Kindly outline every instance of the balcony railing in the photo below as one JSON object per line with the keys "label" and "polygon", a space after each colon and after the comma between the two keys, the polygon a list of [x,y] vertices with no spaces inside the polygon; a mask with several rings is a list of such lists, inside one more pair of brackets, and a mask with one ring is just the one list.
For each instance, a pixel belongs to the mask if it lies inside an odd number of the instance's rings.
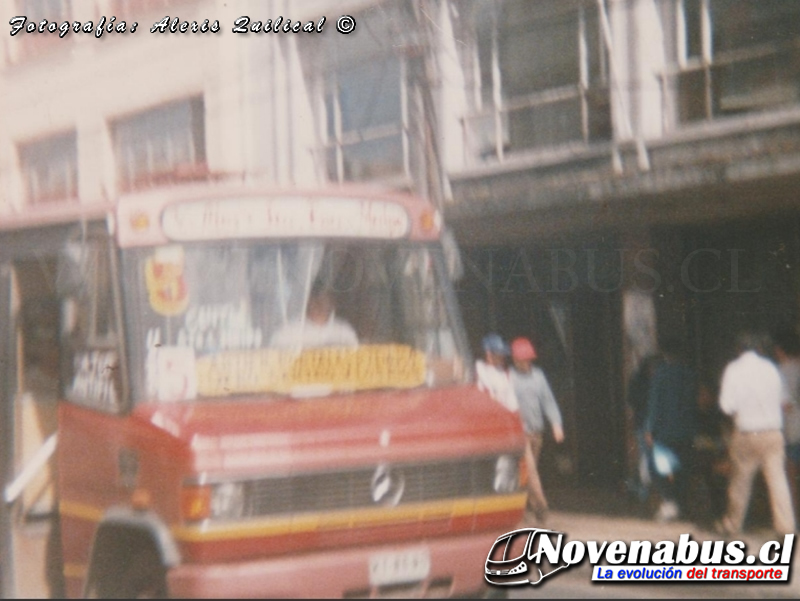
{"label": "balcony railing", "polygon": [[605,86],[589,87],[578,84],[545,90],[532,94],[504,99],[501,105],[475,112],[462,119],[465,143],[466,163],[472,163],[493,160],[503,161],[507,155],[523,151],[610,140],[612,136],[609,89]]}
{"label": "balcony railing", "polygon": [[734,115],[761,112],[780,108],[800,103],[800,40],[789,44],[770,43],[718,53],[709,61],[698,58],[689,61],[666,72],[662,78],[663,96],[667,102],[674,98],[678,124],[682,124]]}

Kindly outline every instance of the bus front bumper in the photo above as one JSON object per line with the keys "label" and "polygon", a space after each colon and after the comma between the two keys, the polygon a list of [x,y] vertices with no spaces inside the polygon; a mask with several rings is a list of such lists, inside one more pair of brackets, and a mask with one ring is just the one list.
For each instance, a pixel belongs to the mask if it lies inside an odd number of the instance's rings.
{"label": "bus front bumper", "polygon": [[229,598],[266,597],[287,598],[296,597],[313,598],[401,596],[405,597],[428,596],[438,597],[474,593],[483,588],[485,562],[498,533],[483,533],[475,535],[439,538],[397,545],[336,549],[233,563],[204,565],[188,564],[175,567],[168,572],[169,596],[184,598]]}

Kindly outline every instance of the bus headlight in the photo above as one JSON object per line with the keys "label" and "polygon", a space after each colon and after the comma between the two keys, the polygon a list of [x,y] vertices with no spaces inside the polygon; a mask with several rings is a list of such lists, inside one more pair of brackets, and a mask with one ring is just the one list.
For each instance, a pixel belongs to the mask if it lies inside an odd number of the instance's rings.
{"label": "bus headlight", "polygon": [[211,518],[234,519],[242,517],[245,505],[245,493],[243,484],[238,482],[228,482],[214,485],[210,503],[210,510]]}
{"label": "bus headlight", "polygon": [[493,488],[496,493],[506,494],[514,492],[518,489],[519,483],[519,479],[518,475],[519,465],[517,458],[511,455],[501,455],[496,460],[494,473]]}

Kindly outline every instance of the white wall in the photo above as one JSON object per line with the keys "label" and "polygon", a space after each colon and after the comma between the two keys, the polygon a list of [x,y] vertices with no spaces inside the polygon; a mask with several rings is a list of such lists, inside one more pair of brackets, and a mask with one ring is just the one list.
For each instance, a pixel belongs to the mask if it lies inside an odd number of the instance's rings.
{"label": "white wall", "polygon": [[[211,172],[230,174],[245,181],[306,186],[318,185],[325,179],[324,159],[314,151],[320,147],[320,100],[304,64],[317,34],[235,34],[230,31],[236,18],[244,14],[261,21],[279,16],[306,21],[326,16],[325,36],[340,35],[335,29],[336,19],[343,14],[356,15],[377,0],[200,0],[174,4],[173,14],[187,20],[219,19],[223,31],[217,34],[152,34],[149,30],[162,14],[138,15],[139,25],[136,34],[106,34],[99,40],[92,34],[71,32],[57,44],[57,50],[28,60],[19,56],[23,36],[55,34],[22,34],[4,37],[0,50],[0,201],[17,206],[24,202],[16,149],[19,143],[74,129],[78,133],[79,195],[82,202],[97,202],[117,196],[115,159],[108,125],[115,119],[179,99],[200,95],[205,99],[207,160]],[[438,77],[433,92],[439,126],[438,139],[445,171],[459,170],[464,163],[462,119],[468,108],[461,42],[455,37],[452,20],[458,14],[458,1],[429,2],[433,12]],[[81,11],[73,16],[81,21],[111,14],[110,0],[72,2]],[[14,2],[1,2],[0,19],[7,23],[14,13]]]}
{"label": "white wall", "polygon": [[[16,144],[67,130],[78,129],[79,193],[82,202],[98,201],[116,195],[114,160],[108,126],[116,118],[190,96],[203,95],[206,109],[206,144],[209,167],[212,172],[241,174],[247,169],[245,135],[264,135],[249,128],[246,91],[250,89],[243,85],[249,41],[228,31],[238,11],[233,6],[225,10],[225,1],[207,0],[182,4],[178,15],[189,20],[218,16],[224,29],[219,34],[151,34],[149,28],[158,16],[143,17],[135,34],[106,34],[99,40],[92,34],[68,34],[57,50],[28,60],[21,59],[12,63],[8,59],[18,54],[24,34],[5,38],[0,84],[3,90],[0,114],[0,202],[21,204],[23,192],[16,157]],[[75,3],[85,14],[76,14],[75,19],[91,18],[93,11],[88,2]],[[13,9],[12,3],[0,3],[0,17],[7,22]],[[98,14],[111,14],[102,10],[106,4],[97,5]]]}

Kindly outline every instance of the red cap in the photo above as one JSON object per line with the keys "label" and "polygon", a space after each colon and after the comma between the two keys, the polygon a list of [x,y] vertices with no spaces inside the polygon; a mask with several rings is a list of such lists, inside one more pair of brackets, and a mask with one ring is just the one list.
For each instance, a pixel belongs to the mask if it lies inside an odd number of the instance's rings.
{"label": "red cap", "polygon": [[511,354],[513,359],[520,360],[533,360],[537,358],[537,354],[530,340],[521,337],[514,340],[511,346]]}

